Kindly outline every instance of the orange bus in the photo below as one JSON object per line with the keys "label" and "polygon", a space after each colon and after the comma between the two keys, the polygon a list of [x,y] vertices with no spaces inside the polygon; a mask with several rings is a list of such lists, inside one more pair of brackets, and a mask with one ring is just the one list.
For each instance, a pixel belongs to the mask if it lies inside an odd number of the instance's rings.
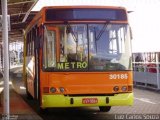
{"label": "orange bus", "polygon": [[41,109],[56,107],[87,107],[95,106],[99,107],[100,111],[104,111],[108,112],[111,108],[111,106],[118,106],[133,105],[133,84],[132,73],[131,50],[131,41],[130,28],[128,22],[126,9],[122,7],[100,6],[50,6],[42,8],[40,12],[36,15],[26,29],[24,39],[24,78],[26,85],[26,89],[27,95],[37,100]]}

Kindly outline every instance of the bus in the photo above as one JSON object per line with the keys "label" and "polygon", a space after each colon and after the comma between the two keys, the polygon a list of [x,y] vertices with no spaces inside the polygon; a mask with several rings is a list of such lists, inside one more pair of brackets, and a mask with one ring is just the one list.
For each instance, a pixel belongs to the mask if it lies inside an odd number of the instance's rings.
{"label": "bus", "polygon": [[132,37],[130,27],[128,21],[126,9],[122,7],[104,6],[48,6],[41,9],[29,24],[25,30],[24,35],[24,79],[26,86],[26,94],[39,102],[39,108],[42,109],[58,107],[99,107],[99,111],[109,112],[112,106],[133,106],[133,89],[132,66],[131,41]]}

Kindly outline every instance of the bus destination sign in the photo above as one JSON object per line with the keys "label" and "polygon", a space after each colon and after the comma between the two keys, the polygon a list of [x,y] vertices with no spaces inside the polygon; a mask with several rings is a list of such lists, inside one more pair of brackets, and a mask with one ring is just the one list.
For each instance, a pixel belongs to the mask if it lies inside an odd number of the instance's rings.
{"label": "bus destination sign", "polygon": [[76,69],[86,69],[88,66],[87,62],[61,62],[57,63],[57,69],[62,70]]}

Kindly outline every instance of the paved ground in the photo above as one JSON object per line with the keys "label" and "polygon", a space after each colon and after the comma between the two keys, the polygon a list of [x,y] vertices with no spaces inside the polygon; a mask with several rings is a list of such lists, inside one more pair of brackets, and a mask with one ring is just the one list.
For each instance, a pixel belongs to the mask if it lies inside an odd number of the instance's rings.
{"label": "paved ground", "polygon": [[[23,88],[21,75],[17,75],[19,74],[19,69],[21,69],[21,67],[17,67],[19,68],[15,68],[10,71],[10,115],[11,115],[9,120],[38,120],[42,120],[42,118],[38,115],[37,114],[28,104],[29,103],[25,102],[21,95],[17,93],[14,87],[21,88],[18,90],[24,92],[25,90]],[[0,113],[0,120],[2,119],[3,120],[4,118],[3,113],[4,109],[3,98],[3,90],[0,95],[1,95]],[[3,79],[1,76],[0,81],[0,89],[3,89]],[[18,84],[14,85],[12,80],[13,76],[15,78],[14,81],[18,81],[16,83]],[[17,71],[15,74],[14,72],[17,70]],[[22,83],[20,84],[17,83]]]}
{"label": "paved ground", "polygon": [[[22,97],[13,90],[11,88],[10,93],[10,113],[13,118],[13,116],[15,117],[19,120],[42,120],[42,118],[38,115],[37,114],[22,98]],[[0,107],[0,114],[3,114],[3,101],[2,104]],[[0,119],[3,118],[2,115]],[[2,98],[3,100],[3,97]]]}
{"label": "paved ground", "polygon": [[[30,119],[29,120],[33,119],[33,120],[37,119],[50,120],[99,120],[116,119],[120,120],[121,119],[132,119],[130,118],[139,119],[147,119],[152,120],[153,118],[159,120],[160,118],[160,91],[156,91],[138,88],[134,88],[134,97],[135,95],[134,104],[132,107],[122,106],[120,106],[112,107],[111,111],[107,113],[99,112],[99,110],[97,107],[81,108],[62,108],[48,109],[45,114],[44,112],[43,114],[38,112],[35,106],[36,103],[32,100],[28,100],[25,93],[25,88],[22,80],[21,75],[12,75],[12,84],[15,91],[11,90],[11,113],[17,114],[25,118],[26,115],[29,115]],[[2,113],[2,107],[0,107],[0,113]]]}

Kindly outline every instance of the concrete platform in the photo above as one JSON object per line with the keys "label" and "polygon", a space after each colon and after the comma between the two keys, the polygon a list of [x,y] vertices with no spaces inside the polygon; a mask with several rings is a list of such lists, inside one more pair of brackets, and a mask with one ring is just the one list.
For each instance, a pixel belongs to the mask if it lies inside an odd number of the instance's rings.
{"label": "concrete platform", "polygon": [[[10,114],[12,118],[15,117],[13,118],[17,118],[17,120],[42,120],[42,118],[34,111],[33,110],[22,98],[21,96],[16,93],[13,89],[10,89]],[[1,101],[2,103],[0,107],[0,114],[2,115],[0,119],[3,118],[3,105],[4,107],[3,102],[3,91],[2,94]]]}
{"label": "concrete platform", "polygon": [[[17,74],[21,74],[22,75],[22,68],[21,66],[17,66],[13,68],[10,71],[10,119],[17,120],[44,120],[35,112],[37,111],[34,111],[22,97],[22,96],[18,95],[20,94],[16,92],[14,87],[12,83],[13,82],[12,79],[13,77],[20,77],[18,76],[17,75]],[[4,118],[3,114],[4,109],[3,106],[4,108],[3,99],[4,94],[3,91],[3,76],[1,76],[0,79],[0,91],[1,89],[0,98],[0,120],[2,119],[3,120]],[[18,79],[19,78],[15,79],[18,80]],[[22,77],[21,75],[20,78],[21,77]]]}

